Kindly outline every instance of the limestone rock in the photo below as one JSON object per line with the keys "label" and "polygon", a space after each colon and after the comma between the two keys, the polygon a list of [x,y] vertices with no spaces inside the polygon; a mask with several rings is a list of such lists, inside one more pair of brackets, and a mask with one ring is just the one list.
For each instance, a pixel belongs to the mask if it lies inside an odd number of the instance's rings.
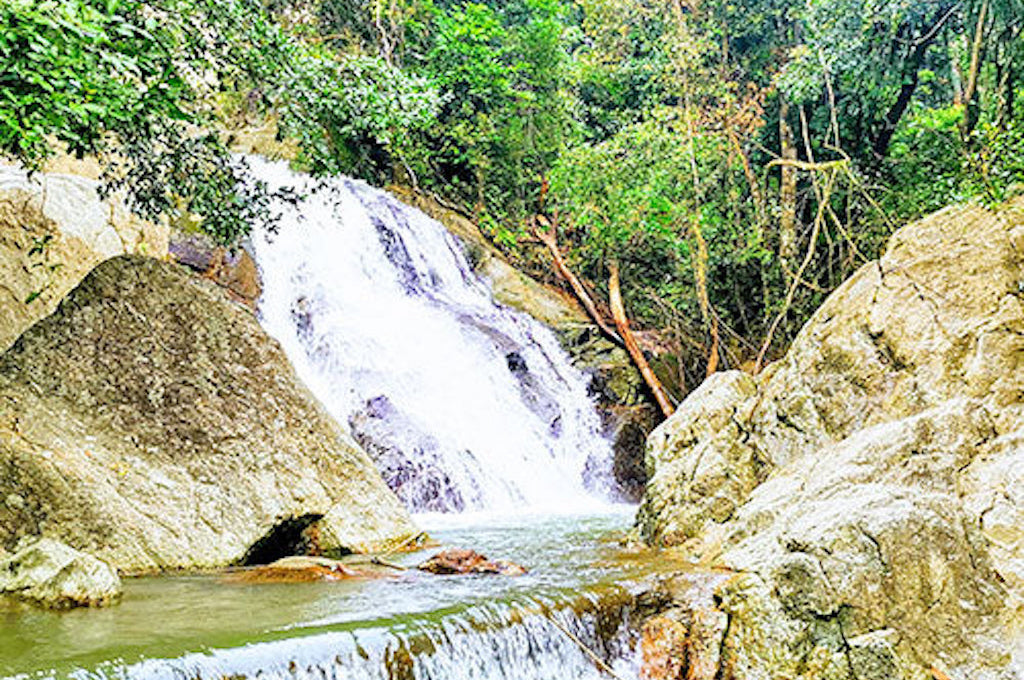
{"label": "limestone rock", "polygon": [[739,370],[712,374],[672,415],[648,436],[646,465],[649,482],[637,521],[649,541],[665,544],[677,544],[699,534],[705,523],[712,521],[721,523],[729,519],[750,493],[764,478],[767,469],[762,454],[744,441],[747,403],[756,393],[755,380]]}
{"label": "limestone rock", "polygon": [[115,570],[94,557],[76,550],[65,544],[49,539],[30,538],[21,542],[13,554],[0,561],[0,593],[30,601],[45,607],[63,609],[81,606],[108,606],[121,596],[121,582]]}
{"label": "limestone rock", "polygon": [[138,253],[160,258],[167,254],[168,232],[166,226],[152,224],[134,216],[117,196],[102,201],[97,192],[99,184],[95,179],[59,172],[37,173],[30,180],[25,171],[8,165],[0,165],[0,351],[6,350],[26,328],[52,312],[60,301],[93,267],[106,258],[125,253]]}
{"label": "limestone rock", "polygon": [[741,574],[718,589],[719,608],[731,617],[721,664],[724,677],[865,678],[925,678],[932,665],[956,680],[1020,678],[1024,589],[1024,472],[1024,246],[1024,200],[994,212],[975,205],[950,208],[897,231],[881,259],[865,266],[828,298],[798,335],[786,356],[754,378],[737,372],[713,375],[648,439],[649,483],[637,526],[649,542],[664,545],[684,544]]}
{"label": "limestone rock", "polygon": [[314,524],[323,554],[383,550],[417,532],[409,517],[364,453],[300,382],[279,345],[265,333],[249,310],[230,301],[221,289],[178,266],[139,256],[121,256],[103,262],[63,301],[55,313],[26,332],[0,360],[0,500],[0,545],[11,548],[23,535],[39,534],[79,546],[124,572],[222,566],[254,559],[254,545],[265,562],[289,554]]}

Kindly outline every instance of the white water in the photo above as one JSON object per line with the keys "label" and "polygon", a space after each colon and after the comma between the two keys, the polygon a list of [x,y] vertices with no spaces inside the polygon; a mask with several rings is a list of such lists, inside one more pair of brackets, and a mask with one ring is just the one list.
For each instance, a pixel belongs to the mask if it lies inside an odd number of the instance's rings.
{"label": "white water", "polygon": [[[587,378],[572,366],[551,332],[532,318],[495,304],[486,285],[475,277],[457,241],[437,221],[362,182],[340,179],[317,185],[283,165],[250,158],[253,173],[272,189],[293,186],[305,197],[296,205],[278,204],[283,215],[276,234],[258,233],[253,248],[265,283],[260,312],[265,328],[281,342],[298,372],[338,421],[348,423],[402,499],[415,511],[570,511],[605,504],[588,493],[583,480],[584,468],[608,470],[611,453],[587,391]],[[587,484],[591,489],[604,487],[600,479]]]}

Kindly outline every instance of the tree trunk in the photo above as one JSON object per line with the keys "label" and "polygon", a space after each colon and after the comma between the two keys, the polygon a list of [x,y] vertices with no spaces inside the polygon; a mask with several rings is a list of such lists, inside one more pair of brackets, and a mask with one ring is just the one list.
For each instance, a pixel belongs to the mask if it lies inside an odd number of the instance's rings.
{"label": "tree trunk", "polygon": [[605,321],[583,284],[568,267],[557,244],[557,228],[555,224],[550,225],[550,230],[540,228],[536,226],[536,222],[541,221],[547,222],[543,217],[537,217],[532,231],[535,237],[545,245],[551,254],[557,271],[570,285],[575,295],[593,321],[608,338],[623,347],[625,343]]}
{"label": "tree trunk", "polygon": [[779,257],[787,279],[793,275],[792,263],[796,255],[796,225],[797,169],[792,162],[797,160],[797,153],[793,133],[788,121],[789,105],[781,91],[779,97],[779,121],[780,155],[784,163],[780,165],[780,202],[781,212],[779,226]]}
{"label": "tree trunk", "polygon": [[618,265],[614,261],[608,264],[609,272],[609,280],[608,284],[610,305],[615,324],[627,350],[654,396],[665,417],[670,417],[674,412],[674,408],[659,380],[651,368],[631,331],[622,300],[620,287]]}
{"label": "tree trunk", "polygon": [[919,82],[919,73],[928,49],[939,35],[942,27],[951,18],[958,4],[947,4],[939,9],[932,24],[926,32],[916,43],[903,72],[903,82],[896,100],[884,117],[874,137],[872,149],[877,159],[882,159],[886,157],[893,136],[900,121],[908,108]]}
{"label": "tree trunk", "polygon": [[967,83],[963,98],[964,106],[964,116],[961,129],[963,138],[966,142],[977,124],[980,115],[978,97],[978,84],[982,59],[982,50],[984,43],[984,29],[987,18],[988,0],[984,0],[980,8],[971,49],[971,58]]}

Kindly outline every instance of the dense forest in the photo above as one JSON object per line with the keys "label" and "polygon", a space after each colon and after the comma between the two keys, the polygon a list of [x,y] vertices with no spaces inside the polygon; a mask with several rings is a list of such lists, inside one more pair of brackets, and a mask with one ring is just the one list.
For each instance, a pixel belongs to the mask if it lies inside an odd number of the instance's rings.
{"label": "dense forest", "polygon": [[378,185],[401,184],[432,193],[474,217],[492,241],[521,267],[559,282],[552,256],[602,308],[619,282],[633,325],[654,329],[683,356],[684,380],[692,386],[715,367],[759,366],[779,353],[825,296],[858,266],[874,257],[897,225],[946,205],[971,199],[997,205],[1024,183],[1024,2],[1020,0],[807,0],[801,4],[771,0],[520,0],[486,3],[403,0],[6,0],[0,11],[0,150],[35,169],[62,151],[103,158],[107,189],[128,189],[134,208],[143,215],[187,216],[224,244],[235,243],[268,214],[268,191],[245,177],[245,163],[231,155],[231,130],[269,121],[297,150],[295,166],[319,175],[345,173]]}

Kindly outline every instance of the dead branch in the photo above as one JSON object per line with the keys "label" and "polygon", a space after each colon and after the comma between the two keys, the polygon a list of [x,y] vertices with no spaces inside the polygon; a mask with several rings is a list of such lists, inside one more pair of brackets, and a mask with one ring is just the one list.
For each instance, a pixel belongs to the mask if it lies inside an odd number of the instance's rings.
{"label": "dead branch", "polygon": [[[583,306],[588,315],[608,338],[621,346],[625,346],[623,340],[607,323],[598,310],[593,300],[580,280],[569,268],[557,243],[557,225],[549,223],[545,217],[537,216],[531,222],[531,232],[539,241],[545,245],[551,254],[557,271],[569,284],[577,298]],[[550,228],[539,228],[539,224]]]}
{"label": "dead branch", "polygon": [[609,274],[609,297],[611,310],[615,324],[620,336],[624,342],[627,350],[655,398],[665,417],[670,417],[675,410],[662,385],[647,361],[630,328],[623,304],[620,287],[618,264],[613,261],[608,264]]}
{"label": "dead branch", "polygon": [[616,680],[623,680],[609,665],[567,628],[553,618],[546,617],[559,631],[573,642],[595,665],[600,670]]}

